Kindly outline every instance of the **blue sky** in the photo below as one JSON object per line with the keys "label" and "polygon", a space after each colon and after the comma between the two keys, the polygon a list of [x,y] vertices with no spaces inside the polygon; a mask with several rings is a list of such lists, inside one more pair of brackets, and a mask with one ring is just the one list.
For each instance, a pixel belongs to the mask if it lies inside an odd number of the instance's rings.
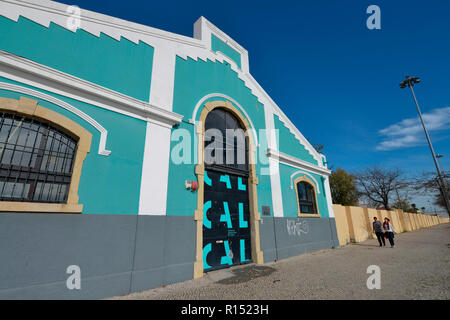
{"label": "blue sky", "polygon": [[[398,85],[406,75],[418,76],[423,80],[415,88],[436,152],[445,155],[439,162],[444,169],[450,169],[450,2],[438,0],[420,1],[343,0],[289,1],[229,1],[225,2],[201,1],[143,1],[139,0],[113,1],[74,0],[62,2],[187,36],[193,36],[193,24],[200,16],[204,16],[248,50],[252,75],[271,96],[303,134],[313,142],[325,144],[324,152],[330,165],[351,171],[375,164],[388,167],[397,167],[412,175],[425,171],[435,170],[431,156],[410,92],[406,89],[401,90]],[[381,30],[368,30],[366,8],[373,4],[381,8]],[[426,196],[414,200],[420,206],[429,207]]]}

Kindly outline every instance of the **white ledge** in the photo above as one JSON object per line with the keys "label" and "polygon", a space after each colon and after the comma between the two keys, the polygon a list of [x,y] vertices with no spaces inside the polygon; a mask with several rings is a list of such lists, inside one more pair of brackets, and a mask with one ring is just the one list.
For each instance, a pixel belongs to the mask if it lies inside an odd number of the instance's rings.
{"label": "white ledge", "polygon": [[[265,107],[270,107],[273,111],[296,138],[318,162],[322,162],[322,157],[311,145],[278,106],[252,76],[249,71],[248,54],[247,50],[205,18],[201,16],[194,25],[194,38],[184,36],[101,14],[87,10],[81,9],[81,29],[98,37],[102,33],[120,41],[121,38],[125,38],[135,43],[143,42],[156,49],[160,47],[172,47],[177,56],[185,60],[189,57],[195,60],[200,59],[204,61],[224,62],[223,55],[211,51],[211,32],[241,54],[241,70],[235,64],[231,64],[232,69],[257,98]],[[0,0],[0,14],[15,21],[21,16],[47,27],[52,23],[67,29],[67,19],[70,15],[67,11],[68,5],[48,0]],[[126,107],[115,111],[127,114]],[[158,106],[154,106],[155,118],[158,113]],[[140,112],[134,111],[130,116],[134,116]],[[172,110],[168,106],[164,106],[166,110]],[[137,116],[146,118],[146,116]]]}
{"label": "white ledge", "polygon": [[72,98],[116,112],[144,120],[153,120],[164,123],[171,126],[181,122],[183,116],[173,112],[168,111],[162,108],[131,97],[106,88],[90,82],[51,68],[21,57],[0,50],[0,76],[17,81]]}
{"label": "white ledge", "polygon": [[269,158],[275,159],[282,163],[301,169],[307,170],[318,174],[323,175],[329,176],[331,174],[331,170],[310,163],[305,161],[286,154],[272,149],[267,149],[266,153]]}
{"label": "white ledge", "polygon": [[[105,33],[118,41],[122,36],[135,43],[140,41],[147,42],[148,38],[158,38],[180,44],[201,48],[205,48],[205,45],[197,39],[192,38],[140,24],[84,9],[80,8],[81,13],[79,17],[81,24],[80,28],[97,36],[101,33]],[[66,21],[70,14],[66,11],[70,5],[47,0],[2,0],[5,10],[2,15],[7,15],[15,19],[21,16],[28,18],[32,16],[39,23],[48,27],[49,23],[53,22],[67,29],[66,25]]]}
{"label": "white ledge", "polygon": [[61,100],[47,94],[22,86],[6,83],[0,81],[0,89],[26,94],[40,99],[45,100],[59,106],[76,115],[84,120],[90,124],[97,130],[100,132],[100,139],[99,143],[98,154],[105,156],[109,156],[112,152],[110,150],[106,150],[106,144],[108,132],[105,128],[94,119],[85,113],[71,105]]}

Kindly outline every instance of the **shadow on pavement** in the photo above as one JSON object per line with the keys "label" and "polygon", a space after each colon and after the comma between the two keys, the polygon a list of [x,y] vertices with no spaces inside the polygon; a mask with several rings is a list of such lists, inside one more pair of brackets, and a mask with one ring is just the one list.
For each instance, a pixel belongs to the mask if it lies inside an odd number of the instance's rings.
{"label": "shadow on pavement", "polygon": [[269,275],[276,271],[274,268],[266,266],[261,266],[251,265],[249,266],[232,270],[233,276],[228,278],[217,281],[216,283],[229,285],[230,284],[242,283],[247,282],[253,279]]}

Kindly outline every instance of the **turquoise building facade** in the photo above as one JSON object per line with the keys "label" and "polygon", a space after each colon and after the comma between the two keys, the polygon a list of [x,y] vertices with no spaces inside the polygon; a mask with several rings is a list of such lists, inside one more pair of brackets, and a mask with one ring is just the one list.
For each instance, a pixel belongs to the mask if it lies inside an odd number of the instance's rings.
{"label": "turquoise building facade", "polygon": [[[217,261],[217,268],[252,262],[260,264],[319,249],[338,246],[325,156],[316,151],[250,74],[248,51],[203,17],[196,21],[192,38],[175,34],[47,0],[0,2],[0,110],[4,127],[12,116],[22,119],[16,128],[35,120],[73,136],[78,143],[66,200],[60,203],[19,199],[8,188],[28,188],[29,181],[21,176],[13,177],[16,167],[2,160],[0,211],[0,299],[99,298],[139,291],[203,276],[212,260]],[[236,172],[224,168],[218,176],[219,189],[209,190],[212,169],[204,163],[205,121],[213,110],[222,110],[247,132],[248,171]],[[238,235],[228,230],[224,240],[218,235],[206,251],[205,229],[212,213],[206,206],[206,193],[217,194],[234,189],[234,180],[243,200],[236,204],[221,199],[218,218],[229,226],[235,224],[234,215],[239,216]],[[76,265],[81,272],[81,288],[70,289],[68,267]],[[0,147],[7,151],[16,131],[0,132]]]}

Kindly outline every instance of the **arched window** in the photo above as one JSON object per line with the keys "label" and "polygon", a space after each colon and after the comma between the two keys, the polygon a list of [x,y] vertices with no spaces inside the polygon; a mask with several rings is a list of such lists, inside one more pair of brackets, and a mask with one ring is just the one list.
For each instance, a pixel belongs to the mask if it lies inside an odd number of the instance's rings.
{"label": "arched window", "polygon": [[236,117],[230,112],[221,108],[216,108],[208,113],[205,122],[205,166],[220,171],[233,172],[237,174],[248,175],[249,168],[248,165],[248,139],[244,128]]}
{"label": "arched window", "polygon": [[306,214],[313,214],[317,215],[318,213],[316,199],[315,189],[312,184],[304,180],[296,182],[297,193],[298,203],[299,215]]}
{"label": "arched window", "polygon": [[83,205],[79,203],[78,190],[83,164],[87,154],[90,150],[92,135],[87,130],[68,118],[56,112],[38,105],[38,101],[22,97],[18,100],[0,97],[0,212],[23,212],[82,213]]}
{"label": "arched window", "polygon": [[65,203],[67,199],[76,151],[78,138],[66,133],[47,122],[23,115],[9,112],[0,112],[0,201],[7,201],[58,203]]}

